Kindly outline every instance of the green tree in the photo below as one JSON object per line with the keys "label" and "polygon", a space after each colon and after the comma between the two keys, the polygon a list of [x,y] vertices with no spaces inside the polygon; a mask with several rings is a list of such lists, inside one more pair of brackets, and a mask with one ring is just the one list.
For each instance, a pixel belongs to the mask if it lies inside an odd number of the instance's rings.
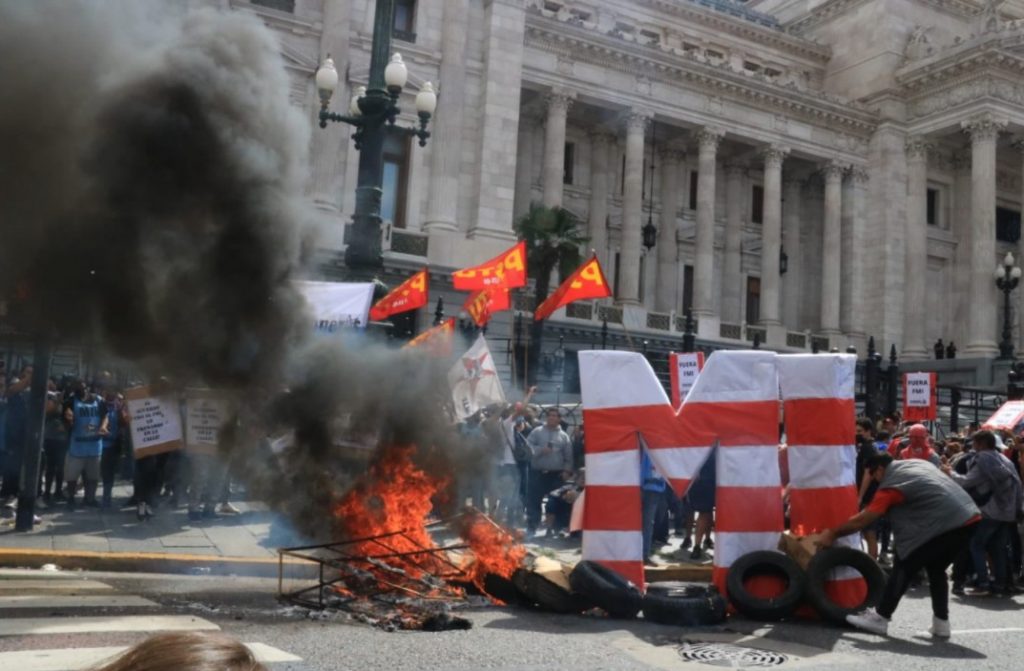
{"label": "green tree", "polygon": [[[549,296],[551,276],[556,269],[561,282],[581,264],[581,248],[590,240],[580,233],[578,219],[569,211],[559,207],[550,208],[536,203],[531,205],[529,212],[516,223],[515,228],[520,239],[526,242],[528,276],[535,281],[534,310]],[[536,379],[540,359],[543,330],[543,321],[533,321],[527,359],[528,384],[532,384]]]}

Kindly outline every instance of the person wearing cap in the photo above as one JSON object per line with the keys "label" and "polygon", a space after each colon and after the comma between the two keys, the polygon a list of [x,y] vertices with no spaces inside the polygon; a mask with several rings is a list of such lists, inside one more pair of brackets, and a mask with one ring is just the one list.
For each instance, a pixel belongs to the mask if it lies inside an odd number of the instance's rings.
{"label": "person wearing cap", "polygon": [[867,459],[866,468],[879,487],[872,501],[865,509],[836,528],[824,530],[816,542],[823,547],[831,546],[837,538],[856,533],[884,515],[888,515],[894,538],[894,562],[881,599],[875,609],[847,616],[847,622],[861,629],[883,635],[887,634],[891,618],[915,574],[924,569],[928,574],[933,613],[931,632],[936,638],[949,638],[951,634],[949,619],[947,570],[964,546],[968,543],[981,516],[978,508],[961,486],[922,459],[894,460],[890,454],[880,453]]}
{"label": "person wearing cap", "polygon": [[[1009,533],[1016,532],[1016,522],[1024,511],[1024,496],[1019,475],[1011,462],[997,449],[997,436],[990,431],[983,430],[974,434],[971,439],[976,455],[974,462],[964,476],[948,465],[943,465],[941,469],[966,491],[972,492],[971,497],[980,508],[982,518],[971,541],[970,552],[977,578],[977,584],[971,595],[1005,595],[1009,585],[1006,550],[1009,540]],[[994,582],[989,580],[988,559],[991,559]]]}
{"label": "person wearing cap", "polygon": [[899,453],[899,458],[903,460],[914,459],[919,459],[928,461],[938,468],[941,464],[941,459],[937,453],[932,449],[930,442],[931,438],[928,429],[922,424],[913,424],[908,431],[909,445]]}

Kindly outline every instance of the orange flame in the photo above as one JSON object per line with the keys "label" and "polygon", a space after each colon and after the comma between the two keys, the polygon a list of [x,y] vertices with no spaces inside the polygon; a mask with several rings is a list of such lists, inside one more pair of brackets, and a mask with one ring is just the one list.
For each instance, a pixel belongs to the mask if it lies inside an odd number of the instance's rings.
{"label": "orange flame", "polygon": [[526,549],[519,543],[519,539],[510,531],[501,527],[482,514],[469,511],[464,515],[459,532],[460,536],[469,544],[472,556],[465,559],[462,568],[467,571],[473,583],[483,591],[484,578],[489,574],[495,574],[507,579],[511,577],[513,572],[520,567],[526,555]]}

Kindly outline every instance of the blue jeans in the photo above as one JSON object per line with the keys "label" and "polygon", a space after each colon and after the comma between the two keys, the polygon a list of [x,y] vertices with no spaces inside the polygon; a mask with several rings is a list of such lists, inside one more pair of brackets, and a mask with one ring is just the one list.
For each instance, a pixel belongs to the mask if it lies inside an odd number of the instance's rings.
{"label": "blue jeans", "polygon": [[654,530],[659,508],[664,502],[664,491],[654,491],[642,489],[642,519],[643,559],[647,560],[650,556],[652,545]]}
{"label": "blue jeans", "polygon": [[[993,519],[983,518],[976,526],[976,530],[969,545],[979,587],[986,587],[990,586],[997,589],[1004,589],[1006,585],[1007,573],[1007,523]],[[994,583],[990,582],[986,556],[991,556]]]}

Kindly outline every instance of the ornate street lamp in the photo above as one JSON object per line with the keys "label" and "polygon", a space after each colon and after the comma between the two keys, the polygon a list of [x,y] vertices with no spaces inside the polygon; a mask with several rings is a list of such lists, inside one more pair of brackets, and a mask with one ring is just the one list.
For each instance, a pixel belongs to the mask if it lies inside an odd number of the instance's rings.
{"label": "ornate street lamp", "polygon": [[655,152],[655,128],[652,121],[652,137],[651,148],[650,175],[648,187],[648,219],[646,224],[642,228],[642,243],[648,252],[656,245],[657,237],[657,229],[653,224],[653,206],[654,174],[655,164],[654,160]]}
{"label": "ornate street lamp", "polygon": [[1012,337],[1010,294],[1018,286],[1022,273],[1021,267],[1015,265],[1015,260],[1012,252],[1008,252],[1001,265],[997,267],[994,274],[997,287],[1004,293],[1004,315],[1002,337],[999,359],[1013,360],[1014,356],[1014,349]]}
{"label": "ornate street lamp", "polygon": [[397,104],[401,92],[407,83],[408,72],[400,54],[390,54],[393,17],[395,0],[377,0],[368,87],[358,87],[347,108],[347,115],[330,112],[328,108],[339,79],[333,60],[328,55],[316,73],[315,80],[321,103],[319,118],[321,128],[326,128],[328,122],[343,122],[355,127],[354,139],[356,148],[360,153],[357,181],[355,210],[351,228],[346,240],[345,263],[353,277],[364,279],[372,277],[382,265],[381,248],[381,211],[383,172],[383,151],[386,134],[398,132],[417,137],[422,147],[430,136],[427,126],[436,108],[437,97],[431,82],[426,82],[420,89],[414,102],[419,119],[419,128],[405,128],[394,125],[400,110]]}

